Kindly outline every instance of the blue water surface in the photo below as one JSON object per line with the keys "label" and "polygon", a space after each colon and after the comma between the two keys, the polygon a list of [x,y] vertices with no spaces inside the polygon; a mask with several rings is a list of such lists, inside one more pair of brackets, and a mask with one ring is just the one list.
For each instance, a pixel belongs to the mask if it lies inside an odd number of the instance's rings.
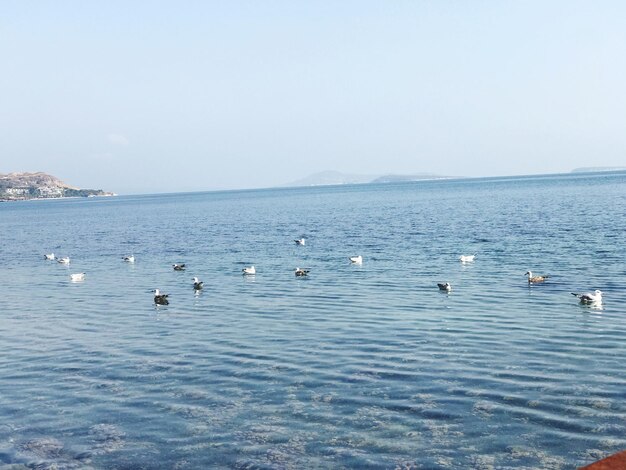
{"label": "blue water surface", "polygon": [[[626,172],[429,181],[422,182],[33,201],[0,204],[0,468],[175,468],[300,469],[304,468],[481,469],[545,468],[574,469],[626,447]],[[582,306],[570,292],[603,290],[602,305]],[[545,284],[528,286],[524,272],[551,275]],[[169,293],[169,306],[154,306],[152,289]],[[72,258],[69,267],[42,259],[49,252]],[[307,279],[293,276],[296,266],[311,269]],[[194,275],[206,283],[200,294],[193,291]],[[70,282],[70,273],[86,272],[84,282]],[[461,254],[477,254],[474,263],[460,263]],[[439,292],[438,281],[452,283],[452,292]],[[254,264],[256,276],[242,276],[241,269]],[[352,265],[347,257],[362,254],[363,265]],[[173,271],[172,263],[186,263],[187,271]],[[306,246],[297,246],[293,240],[306,237]],[[134,253],[134,265],[121,259]]]}

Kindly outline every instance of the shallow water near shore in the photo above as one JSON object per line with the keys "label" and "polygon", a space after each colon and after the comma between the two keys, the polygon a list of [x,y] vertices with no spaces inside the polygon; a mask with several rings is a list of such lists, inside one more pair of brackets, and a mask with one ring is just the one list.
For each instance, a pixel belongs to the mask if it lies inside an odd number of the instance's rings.
{"label": "shallow water near shore", "polygon": [[[0,465],[21,464],[30,468],[356,468],[441,469],[576,468],[626,447],[626,172],[434,181],[407,183],[34,201],[0,204],[0,294]],[[584,292],[602,289],[603,304],[582,307],[570,292]],[[523,274],[550,274],[548,282],[529,287]],[[169,306],[154,306],[152,289],[169,293]],[[42,259],[49,252],[72,258],[69,267]],[[194,275],[206,283],[201,293],[193,292]],[[311,269],[308,278],[295,278],[295,267]],[[242,267],[255,265],[256,276],[241,276]],[[83,282],[70,282],[70,273],[86,272]],[[474,263],[460,263],[461,254],[477,254]],[[438,281],[452,284],[450,293],[439,292]],[[347,257],[362,254],[363,265],[351,264]],[[173,271],[172,263],[186,263],[186,272]],[[134,265],[121,260],[129,253],[137,257]],[[293,240],[306,237],[306,246],[297,246]]]}

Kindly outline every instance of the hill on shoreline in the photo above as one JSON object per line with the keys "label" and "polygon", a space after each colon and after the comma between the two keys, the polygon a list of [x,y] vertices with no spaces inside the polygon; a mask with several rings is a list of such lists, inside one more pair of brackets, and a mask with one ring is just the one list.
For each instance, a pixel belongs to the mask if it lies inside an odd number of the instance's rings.
{"label": "hill on shoreline", "polygon": [[27,172],[21,173],[0,174],[0,201],[7,201],[72,197],[111,196],[115,194],[99,189],[81,189],[67,184],[56,177],[42,172],[29,173]]}

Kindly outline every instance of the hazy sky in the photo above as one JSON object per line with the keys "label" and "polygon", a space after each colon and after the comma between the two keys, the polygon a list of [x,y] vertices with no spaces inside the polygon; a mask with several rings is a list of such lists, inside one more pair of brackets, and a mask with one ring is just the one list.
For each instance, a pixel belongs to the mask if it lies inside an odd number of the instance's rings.
{"label": "hazy sky", "polygon": [[323,170],[370,174],[431,172],[445,175],[480,176],[565,172],[580,166],[626,166],[626,2],[616,1],[460,1],[335,1],[42,1],[2,0],[0,18],[0,173],[15,171],[46,171],[78,187],[107,189],[120,193],[163,192],[277,186]]}

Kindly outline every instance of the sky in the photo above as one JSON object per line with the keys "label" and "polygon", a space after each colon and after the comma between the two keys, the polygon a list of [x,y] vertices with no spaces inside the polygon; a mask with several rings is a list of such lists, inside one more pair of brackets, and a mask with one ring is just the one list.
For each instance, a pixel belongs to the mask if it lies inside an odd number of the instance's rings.
{"label": "sky", "polygon": [[467,177],[559,173],[590,166],[626,166],[626,2],[561,0],[474,1],[449,0],[183,1],[1,0],[0,29],[0,172],[45,171],[72,185],[127,194],[252,188],[280,186],[323,170],[377,175],[430,173]]}

